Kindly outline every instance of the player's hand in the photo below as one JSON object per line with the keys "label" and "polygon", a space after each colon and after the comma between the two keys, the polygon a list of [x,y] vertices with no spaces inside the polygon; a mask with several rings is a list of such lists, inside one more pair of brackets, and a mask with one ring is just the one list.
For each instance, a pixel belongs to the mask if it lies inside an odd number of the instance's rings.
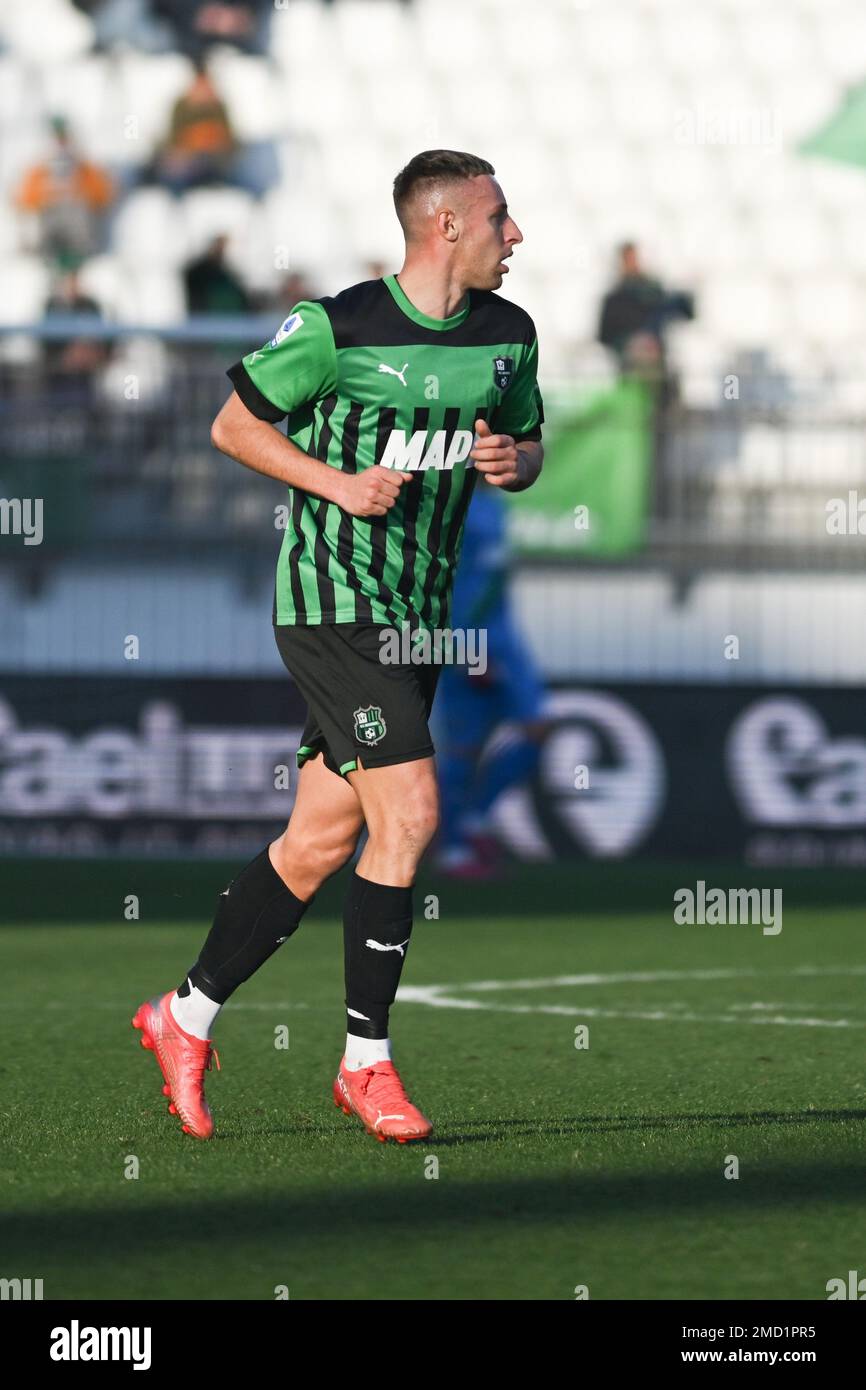
{"label": "player's hand", "polygon": [[384,516],[394,505],[401,490],[415,475],[410,472],[374,465],[355,475],[349,475],[344,478],[341,494],[336,500],[342,509],[356,517]]}
{"label": "player's hand", "polygon": [[470,457],[474,460],[477,471],[483,474],[486,482],[494,486],[507,486],[520,480],[519,459],[516,442],[510,435],[494,434],[485,420],[480,418],[475,421],[475,431],[477,440],[470,452]]}

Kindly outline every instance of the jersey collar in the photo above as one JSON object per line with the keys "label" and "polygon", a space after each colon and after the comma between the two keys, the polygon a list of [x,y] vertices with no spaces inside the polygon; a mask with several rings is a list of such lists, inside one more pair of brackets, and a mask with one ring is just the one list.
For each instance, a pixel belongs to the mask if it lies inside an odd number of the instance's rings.
{"label": "jersey collar", "polygon": [[467,291],[467,304],[465,308],[453,315],[443,319],[433,318],[423,313],[414,306],[402,289],[394,273],[383,277],[383,281],[398,307],[406,316],[421,326],[436,331],[446,331],[459,325],[465,320],[471,310],[471,291]]}

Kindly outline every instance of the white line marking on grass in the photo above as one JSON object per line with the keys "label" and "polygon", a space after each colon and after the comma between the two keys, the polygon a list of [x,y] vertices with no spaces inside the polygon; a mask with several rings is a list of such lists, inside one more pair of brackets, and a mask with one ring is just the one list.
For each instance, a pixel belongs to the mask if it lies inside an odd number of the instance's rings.
{"label": "white line marking on grass", "polygon": [[[775,1004],[732,1005],[728,1012],[719,1014],[698,1014],[677,1003],[662,1009],[642,1010],[554,1004],[495,1004],[475,998],[457,997],[453,991],[472,990],[475,994],[500,990],[552,988],[625,983],[649,983],[679,980],[709,980],[750,978],[765,974],[806,976],[866,974],[866,967],[825,968],[804,966],[792,971],[761,972],[750,969],[694,970],[572,975],[514,980],[492,980],[424,986],[402,986],[397,994],[398,1002],[424,1004],[428,1007],[523,1014],[544,1014],[571,1017],[634,1019],[645,1021],[681,1021],[731,1024],[735,1023],[832,1028],[865,1028],[866,1020],[830,1019],[815,1017],[792,1017],[785,1014],[760,1012],[781,1007]],[[804,1006],[790,1005],[795,1011]]]}

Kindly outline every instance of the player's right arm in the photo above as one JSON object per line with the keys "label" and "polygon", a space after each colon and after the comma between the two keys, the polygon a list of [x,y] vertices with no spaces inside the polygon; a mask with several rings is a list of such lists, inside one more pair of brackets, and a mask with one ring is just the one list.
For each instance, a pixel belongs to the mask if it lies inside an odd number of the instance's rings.
{"label": "player's right arm", "polygon": [[274,426],[288,414],[337,391],[336,348],[329,318],[320,302],[303,301],[297,305],[268,345],[245,356],[228,371],[235,389],[212,425],[211,439],[216,448],[246,466],[314,496],[325,498],[355,517],[383,516],[393,506],[401,488],[414,475],[374,466],[349,475],[307,454]]}
{"label": "player's right arm", "polygon": [[216,417],[211,430],[211,441],[218,450],[253,470],[283,482],[292,487],[335,503],[351,515],[361,517],[384,515],[394,504],[402,487],[413,475],[375,465],[351,476],[306,454],[273,425],[255,416],[234,391]]}

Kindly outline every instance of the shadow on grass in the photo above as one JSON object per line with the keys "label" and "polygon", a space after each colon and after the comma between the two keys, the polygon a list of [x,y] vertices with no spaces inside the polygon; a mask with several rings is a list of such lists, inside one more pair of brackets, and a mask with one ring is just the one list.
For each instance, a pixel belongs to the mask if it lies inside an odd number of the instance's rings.
{"label": "shadow on grass", "polygon": [[[720,1129],[757,1127],[792,1126],[815,1123],[846,1123],[866,1120],[866,1109],[830,1110],[807,1109],[787,1112],[760,1111],[739,1113],[687,1113],[680,1115],[580,1116],[540,1123],[529,1119],[515,1118],[465,1122],[464,1129],[489,1133],[496,1131],[504,1138],[518,1130],[521,1138],[526,1135],[549,1136],[560,1134],[576,1137],[589,1133],[640,1132],[646,1130]],[[460,1138],[451,1138],[446,1142],[459,1144]]]}
{"label": "shadow on grass", "polygon": [[[688,1113],[669,1115],[584,1115],[539,1121],[530,1117],[512,1117],[462,1121],[438,1130],[426,1141],[413,1141],[404,1147],[432,1153],[440,1149],[505,1142],[519,1138],[579,1138],[592,1134],[716,1130],[751,1128],[793,1127],[818,1124],[844,1124],[866,1121],[866,1109],[806,1110],[799,1111],[763,1111],[727,1113]],[[245,1119],[236,1113],[227,1126],[225,1120],[210,1142],[216,1144],[254,1141],[257,1137],[297,1139],[332,1138],[318,1121],[301,1117],[296,1123],[256,1125],[254,1118]],[[364,1137],[360,1121],[352,1125],[359,1137]],[[235,1129],[240,1119],[242,1129]]]}
{"label": "shadow on grass", "polygon": [[[561,1227],[576,1240],[589,1229],[630,1219],[669,1217],[750,1219],[771,1212],[801,1218],[810,1208],[863,1201],[864,1171],[862,1163],[765,1164],[749,1172],[748,1181],[725,1181],[721,1163],[712,1169],[604,1175],[572,1171],[505,1179],[480,1175],[478,1181],[455,1180],[444,1175],[439,1181],[407,1180],[394,1181],[400,1171],[387,1161],[381,1179],[361,1184],[347,1180],[346,1186],[227,1196],[149,1196],[136,1184],[131,1184],[126,1205],[96,1203],[8,1215],[2,1222],[2,1247],[5,1270],[38,1269],[40,1260],[77,1258],[98,1265],[178,1251],[178,1239],[186,1250],[218,1251],[223,1259],[235,1244],[291,1247],[334,1238],[368,1241],[402,1231],[433,1234],[444,1241],[479,1228],[530,1224]],[[425,1155],[442,1146],[441,1140],[415,1149]],[[399,1161],[408,1150],[383,1149]],[[753,1116],[732,1116],[723,1121],[754,1120]]]}

